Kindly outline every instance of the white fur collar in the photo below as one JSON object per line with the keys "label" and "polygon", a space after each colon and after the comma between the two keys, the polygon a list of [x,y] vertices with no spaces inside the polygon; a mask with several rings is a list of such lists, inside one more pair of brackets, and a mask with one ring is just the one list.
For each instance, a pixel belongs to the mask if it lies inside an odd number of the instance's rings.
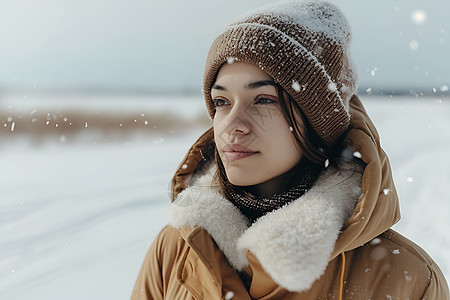
{"label": "white fur collar", "polygon": [[339,170],[329,168],[322,174],[314,185],[306,194],[282,208],[265,215],[251,225],[238,209],[229,201],[224,198],[211,183],[213,170],[197,179],[192,186],[181,192],[169,209],[169,222],[173,227],[190,226],[198,226],[203,228],[210,234],[233,267],[238,270],[242,270],[248,263],[245,255],[245,249],[250,250],[258,259],[261,265],[276,283],[288,290],[299,292],[309,289],[314,281],[322,275],[328,263],[341,228],[346,219],[351,216],[358,199],[361,194],[361,170],[352,163],[345,163],[340,165]]}

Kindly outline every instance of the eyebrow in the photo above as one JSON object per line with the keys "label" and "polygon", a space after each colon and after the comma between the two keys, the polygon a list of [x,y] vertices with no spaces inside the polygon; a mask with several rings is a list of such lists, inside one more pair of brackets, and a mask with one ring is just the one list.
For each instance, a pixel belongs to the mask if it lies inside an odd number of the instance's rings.
{"label": "eyebrow", "polygon": [[[255,89],[260,87],[269,85],[274,86],[276,86],[276,83],[272,80],[260,80],[262,81],[258,81],[250,83],[246,86],[246,88],[251,89]],[[221,90],[225,91],[228,90],[224,87],[220,85],[216,84],[214,84],[211,89]]]}
{"label": "eyebrow", "polygon": [[259,81],[251,83],[247,85],[247,88],[254,89],[264,86],[265,86],[269,85],[274,86],[276,85],[274,81],[272,80],[261,80],[263,81]]}

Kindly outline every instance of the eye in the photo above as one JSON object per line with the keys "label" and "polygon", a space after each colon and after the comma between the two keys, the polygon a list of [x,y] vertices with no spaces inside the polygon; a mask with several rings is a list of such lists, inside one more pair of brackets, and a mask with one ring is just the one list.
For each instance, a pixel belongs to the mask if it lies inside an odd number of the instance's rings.
{"label": "eye", "polygon": [[220,107],[224,106],[228,104],[226,100],[220,98],[217,98],[213,99],[215,107]]}
{"label": "eye", "polygon": [[266,97],[258,97],[257,96],[255,104],[256,103],[257,104],[269,104],[276,103],[277,101],[277,100]]}

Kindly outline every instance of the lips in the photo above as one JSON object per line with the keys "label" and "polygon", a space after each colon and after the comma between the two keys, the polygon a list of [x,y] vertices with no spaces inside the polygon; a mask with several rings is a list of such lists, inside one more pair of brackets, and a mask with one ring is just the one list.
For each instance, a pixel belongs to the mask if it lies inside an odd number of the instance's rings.
{"label": "lips", "polygon": [[229,161],[233,161],[243,159],[256,154],[259,152],[239,144],[226,144],[222,149],[224,158]]}

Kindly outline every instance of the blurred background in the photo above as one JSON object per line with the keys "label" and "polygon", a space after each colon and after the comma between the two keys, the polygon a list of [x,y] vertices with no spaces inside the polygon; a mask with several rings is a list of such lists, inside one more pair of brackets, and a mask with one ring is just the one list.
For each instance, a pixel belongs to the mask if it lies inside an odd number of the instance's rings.
{"label": "blurred background", "polygon": [[[0,299],[128,299],[148,245],[166,222],[168,182],[189,147],[210,124],[200,92],[204,62],[210,43],[227,22],[246,11],[274,1],[200,0],[187,1],[121,0],[0,0]],[[450,179],[450,161],[447,154],[450,147],[450,64],[447,57],[450,49],[449,1],[388,0],[358,1],[334,0],[347,17],[353,30],[352,54],[360,76],[359,94],[380,133],[383,145],[391,160],[402,207],[403,219],[395,228],[427,250],[450,278],[450,224],[448,217],[450,193],[446,187]]]}

